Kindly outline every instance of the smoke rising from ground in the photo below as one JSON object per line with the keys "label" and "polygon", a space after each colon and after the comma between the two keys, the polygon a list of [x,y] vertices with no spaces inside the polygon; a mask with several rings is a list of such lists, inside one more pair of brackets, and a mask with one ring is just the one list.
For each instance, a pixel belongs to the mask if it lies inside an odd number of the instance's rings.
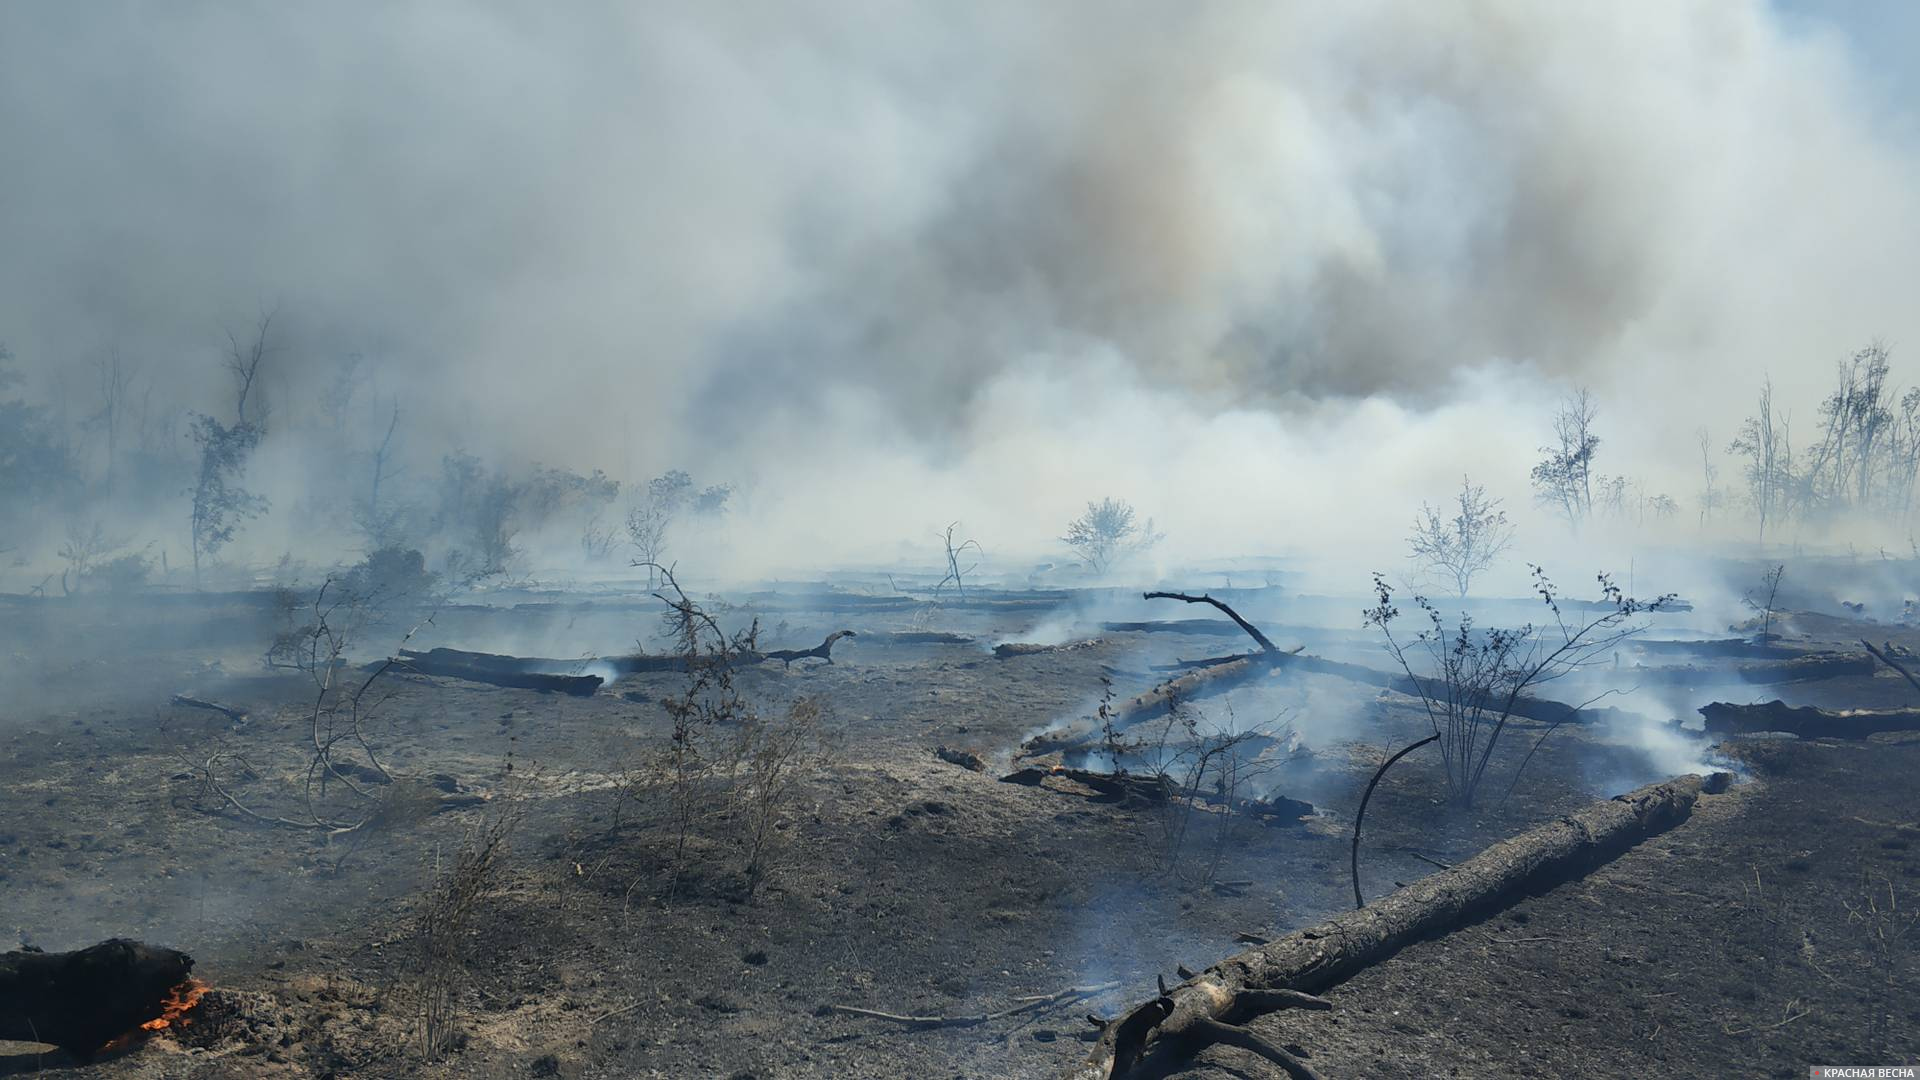
{"label": "smoke rising from ground", "polygon": [[[1910,295],[1920,269],[1920,166],[1837,32],[1759,4],[1222,4],[972,5],[938,12],[885,5],[390,5],[287,7],[18,4],[1,11],[0,333],[29,371],[32,389],[75,421],[90,408],[91,364],[117,350],[166,404],[210,412],[227,398],[218,349],[264,307],[283,312],[267,392],[286,433],[317,406],[343,357],[362,354],[373,398],[399,398],[417,482],[452,448],[641,480],[675,466],[742,486],[725,551],[738,571],[789,569],[933,548],[931,529],[959,517],[991,550],[1043,557],[1085,498],[1121,494],[1170,531],[1164,557],[1278,549],[1396,558],[1413,505],[1470,472],[1519,512],[1553,399],[1577,381],[1599,394],[1607,465],[1692,504],[1698,425],[1726,440],[1764,374],[1809,411],[1837,359],[1870,337],[1919,342]],[[257,468],[279,507],[294,504],[317,454],[272,433]],[[265,527],[250,539],[261,555],[297,545],[303,530]]]}

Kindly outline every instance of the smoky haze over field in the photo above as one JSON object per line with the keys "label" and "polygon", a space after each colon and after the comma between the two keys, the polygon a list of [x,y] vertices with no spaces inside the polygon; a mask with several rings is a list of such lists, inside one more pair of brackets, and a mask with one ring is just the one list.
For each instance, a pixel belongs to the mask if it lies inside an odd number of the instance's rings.
{"label": "smoky haze over field", "polygon": [[[1343,567],[1399,559],[1411,510],[1471,473],[1521,517],[1529,555],[1566,535],[1531,507],[1527,479],[1560,394],[1586,383],[1601,401],[1602,466],[1682,505],[1650,542],[1698,537],[1699,426],[1709,427],[1726,485],[1739,467],[1721,453],[1766,375],[1808,433],[1835,362],[1875,337],[1892,344],[1896,381],[1919,338],[1920,166],[1907,117],[1839,25],[1762,4],[1252,3],[953,6],[729,4],[6,5],[0,12],[0,338],[99,486],[98,364],[118,354],[140,416],[121,437],[186,455],[182,412],[231,409],[221,349],[277,310],[264,390],[273,411],[250,480],[275,506],[235,542],[252,561],[351,551],[353,530],[313,492],[376,444],[397,401],[402,484],[424,499],[454,449],[507,469],[541,463],[637,483],[673,467],[738,487],[721,549],[737,574],[932,552],[932,529],[957,518],[995,554],[1049,558],[1064,522],[1092,496],[1124,495],[1168,531],[1167,556],[1339,551]],[[65,516],[119,513],[182,559],[185,506],[112,497],[114,510],[62,508]],[[53,563],[50,537],[21,542],[13,589]],[[326,405],[349,356],[362,357],[341,417]],[[1732,512],[1709,532],[1747,538],[1752,530]]]}

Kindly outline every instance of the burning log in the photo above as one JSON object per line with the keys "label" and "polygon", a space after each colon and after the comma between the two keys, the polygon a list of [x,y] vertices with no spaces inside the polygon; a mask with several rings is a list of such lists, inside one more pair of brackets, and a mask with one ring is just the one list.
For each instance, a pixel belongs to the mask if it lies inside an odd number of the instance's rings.
{"label": "burning log", "polygon": [[1472,859],[1414,883],[1363,908],[1225,959],[1200,973],[1105,1024],[1089,1058],[1066,1075],[1073,1080],[1127,1080],[1171,1063],[1171,1058],[1217,1042],[1238,1046],[1274,1061],[1296,1079],[1316,1075],[1310,1067],[1242,1025],[1258,1015],[1288,1007],[1331,1008],[1331,1004],[1314,996],[1415,942],[1443,934],[1466,921],[1502,909],[1527,894],[1547,889],[1620,855],[1642,841],[1686,821],[1704,786],[1701,776],[1688,775],[1598,803],[1493,846]]}
{"label": "burning log", "polygon": [[81,1060],[88,1060],[117,1039],[144,1030],[164,1030],[191,1006],[205,987],[189,977],[193,959],[181,952],[124,939],[113,939],[78,951],[59,953],[24,951],[0,953],[0,1038],[54,1044]]}
{"label": "burning log", "polygon": [[1710,703],[1697,710],[1703,715],[1707,732],[1711,734],[1737,734],[1757,732],[1787,732],[1803,738],[1863,739],[1877,732],[1920,730],[1920,709],[1871,709],[1835,711],[1811,707],[1792,707],[1777,699],[1761,705]]}
{"label": "burning log", "polygon": [[604,681],[600,675],[577,675],[552,673],[530,669],[530,665],[544,662],[491,654],[470,653],[449,649],[435,649],[425,653],[403,648],[400,652],[400,665],[419,674],[449,677],[507,687],[559,692],[577,696],[590,696],[598,691]]}

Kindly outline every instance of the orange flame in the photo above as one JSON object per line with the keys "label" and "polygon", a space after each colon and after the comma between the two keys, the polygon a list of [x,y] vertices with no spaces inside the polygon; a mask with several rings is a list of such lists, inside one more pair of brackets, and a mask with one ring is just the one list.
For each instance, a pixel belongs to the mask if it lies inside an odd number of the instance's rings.
{"label": "orange flame", "polygon": [[170,990],[164,1002],[162,1015],[139,1026],[143,1031],[156,1032],[187,1026],[191,1021],[186,1016],[212,987],[198,978],[190,977]]}

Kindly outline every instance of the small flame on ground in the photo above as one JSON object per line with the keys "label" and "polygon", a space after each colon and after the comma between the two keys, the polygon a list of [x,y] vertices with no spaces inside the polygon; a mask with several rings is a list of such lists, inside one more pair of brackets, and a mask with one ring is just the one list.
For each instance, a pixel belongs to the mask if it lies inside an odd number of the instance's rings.
{"label": "small flame on ground", "polygon": [[193,1023],[189,1015],[211,988],[209,984],[195,977],[190,977],[169,990],[163,1002],[161,1015],[140,1025],[106,1044],[101,1052],[110,1054],[127,1050],[155,1033],[183,1028]]}
{"label": "small flame on ground", "polygon": [[190,977],[170,990],[164,1002],[162,1015],[139,1026],[143,1031],[158,1032],[175,1027],[184,1027],[191,1022],[186,1016],[212,987],[198,978]]}

